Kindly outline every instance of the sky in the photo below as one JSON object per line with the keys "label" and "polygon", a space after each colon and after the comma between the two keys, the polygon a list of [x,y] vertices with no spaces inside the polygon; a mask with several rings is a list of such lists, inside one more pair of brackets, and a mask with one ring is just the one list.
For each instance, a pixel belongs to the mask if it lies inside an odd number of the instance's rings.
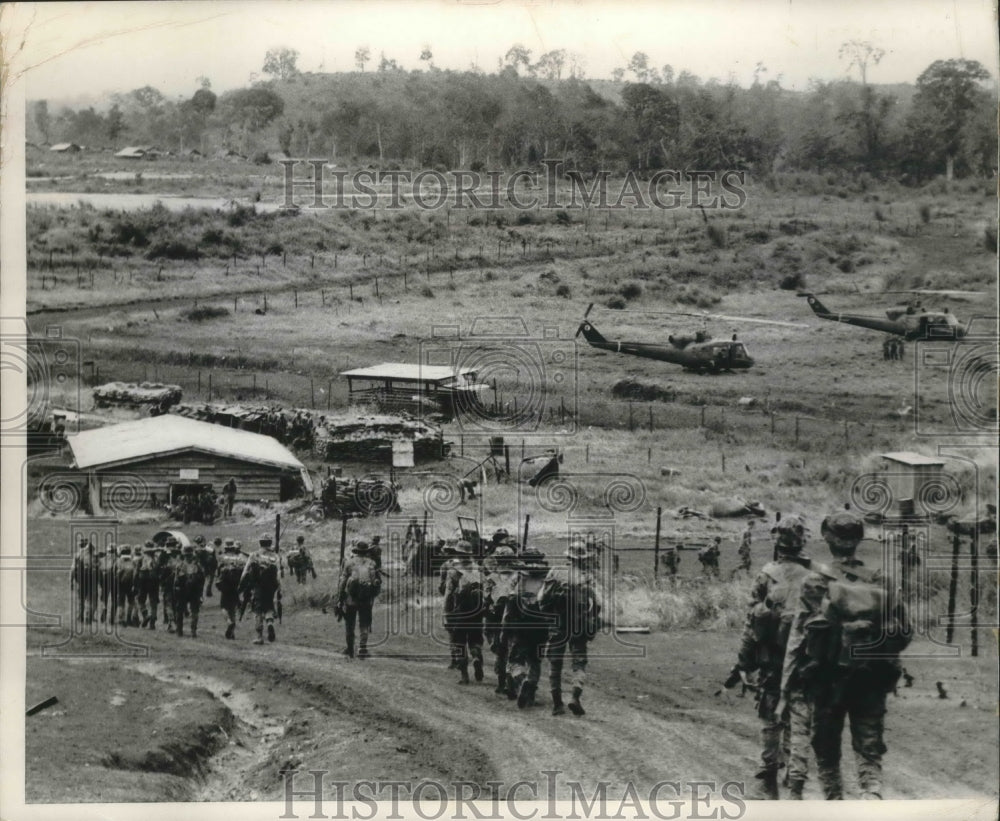
{"label": "sky", "polygon": [[303,71],[353,71],[355,48],[366,44],[372,52],[371,71],[383,52],[407,69],[423,68],[418,55],[428,45],[438,68],[465,69],[474,64],[491,73],[512,43],[524,44],[535,59],[546,50],[563,49],[583,55],[588,78],[609,78],[616,67],[624,67],[636,51],[646,52],[653,66],[671,65],[699,76],[750,85],[758,61],[766,66],[765,80],[780,79],[783,88],[805,89],[812,78],[831,80],[847,78],[850,68],[838,55],[840,44],[850,40],[868,41],[886,51],[880,63],[869,68],[870,83],[912,82],[933,60],[959,57],[981,61],[996,78],[998,74],[997,28],[990,0],[759,0],[661,0],[654,2],[467,0],[411,0],[228,2],[41,3],[16,5],[6,21],[13,32],[28,31],[19,66],[25,66],[27,99],[68,99],[152,85],[169,96],[190,96],[206,76],[217,93],[246,85],[261,69],[268,48],[286,46],[299,51],[298,68]]}

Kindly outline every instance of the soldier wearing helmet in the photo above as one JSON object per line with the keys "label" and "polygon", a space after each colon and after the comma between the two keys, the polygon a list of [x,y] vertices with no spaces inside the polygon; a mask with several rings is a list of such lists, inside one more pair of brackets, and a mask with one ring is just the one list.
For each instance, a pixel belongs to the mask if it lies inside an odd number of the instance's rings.
{"label": "soldier wearing helmet", "polygon": [[217,579],[215,585],[220,593],[220,606],[225,613],[227,625],[225,633],[225,638],[232,641],[235,637],[236,621],[236,611],[239,606],[239,584],[245,564],[245,558],[233,538],[226,538],[222,552],[218,559]]}
{"label": "soldier wearing helmet", "polygon": [[[761,724],[761,765],[755,776],[758,781],[757,798],[778,799],[778,770],[791,758],[790,767],[804,764],[808,750],[789,751],[788,716],[780,714],[782,667],[792,619],[800,594],[802,582],[807,572],[800,562],[799,557],[805,545],[807,532],[804,520],[794,514],[777,523],[771,532],[775,539],[775,559],[764,566],[751,587],[750,604],[738,654],[738,660],[728,683],[756,672],[758,676],[757,709]],[[796,774],[804,781],[805,772]]]}
{"label": "soldier wearing helmet", "polygon": [[868,569],[855,553],[864,536],[864,521],[854,513],[843,509],[825,517],[820,530],[834,560],[829,565],[814,563],[804,583],[787,650],[783,678],[783,695],[791,703],[800,692],[810,708],[811,739],[821,786],[826,799],[843,798],[840,762],[844,722],[848,717],[862,799],[882,799],[882,760],[886,698],[901,674],[898,654],[909,642],[911,631],[906,611],[879,570]]}
{"label": "soldier wearing helmet", "polygon": [[260,549],[248,557],[239,584],[239,592],[251,595],[250,604],[255,617],[255,627],[256,637],[253,644],[263,644],[263,635],[266,627],[268,641],[273,642],[277,639],[274,624],[276,612],[276,600],[280,600],[281,594],[280,580],[284,575],[284,568],[280,557],[275,550],[271,536],[264,532],[259,539]]}

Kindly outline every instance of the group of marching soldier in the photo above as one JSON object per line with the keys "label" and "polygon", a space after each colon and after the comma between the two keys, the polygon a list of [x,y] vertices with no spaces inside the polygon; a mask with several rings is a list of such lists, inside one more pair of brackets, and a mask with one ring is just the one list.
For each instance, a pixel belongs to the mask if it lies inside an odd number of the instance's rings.
{"label": "group of marching soldier", "polygon": [[[550,568],[543,553],[528,548],[519,552],[506,530],[498,530],[493,536],[480,566],[474,558],[472,545],[465,540],[443,551],[448,555],[440,570],[439,590],[444,596],[444,623],[451,645],[451,668],[460,671],[459,685],[470,684],[469,665],[476,681],[484,680],[483,641],[494,655],[495,692],[517,702],[519,709],[535,706],[543,659],[548,660],[552,715],[563,715],[567,706],[575,715],[583,715],[582,695],[587,664],[587,646],[599,631],[601,603],[595,576],[599,561],[597,551],[580,541],[573,541],[564,555],[569,562]],[[563,664],[568,653],[571,665],[571,696],[568,706],[563,703]]]}
{"label": "group of marching soldier", "polygon": [[[87,623],[99,622],[155,630],[162,602],[162,622],[170,632],[183,637],[185,617],[189,619],[190,635],[196,638],[202,601],[213,596],[213,585],[220,593],[220,605],[227,618],[226,639],[235,639],[238,609],[240,621],[249,606],[255,617],[255,643],[263,644],[265,630],[269,641],[276,640],[274,621],[281,618],[281,580],[285,572],[285,563],[275,549],[271,537],[265,533],[259,538],[260,550],[247,554],[233,538],[216,537],[210,545],[203,536],[196,537],[193,544],[183,545],[172,535],[160,546],[149,540],[142,546],[112,545],[100,550],[87,537],[81,537],[71,575],[71,583],[76,592],[77,620]],[[301,584],[308,573],[316,574],[303,536],[299,536],[295,547],[286,554],[287,565]]]}

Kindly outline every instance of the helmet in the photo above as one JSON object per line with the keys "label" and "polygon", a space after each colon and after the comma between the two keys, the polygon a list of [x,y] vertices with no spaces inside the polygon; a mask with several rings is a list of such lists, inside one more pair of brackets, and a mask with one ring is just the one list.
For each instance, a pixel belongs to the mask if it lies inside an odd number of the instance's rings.
{"label": "helmet", "polygon": [[500,528],[493,533],[492,540],[495,543],[499,542],[505,539],[509,538],[509,533],[505,528]]}
{"label": "helmet", "polygon": [[223,542],[223,541],[222,537],[215,537],[213,541],[213,544],[217,547],[222,546]]}
{"label": "helmet", "polygon": [[131,555],[132,551],[131,545],[122,545],[119,549],[119,555],[126,556]]}
{"label": "helmet", "polygon": [[189,556],[194,554],[194,546],[189,544],[182,547],[181,551],[183,555]]}
{"label": "helmet", "polygon": [[862,519],[850,511],[839,511],[826,517],[821,524],[821,533],[833,554],[840,556],[852,555],[855,551],[859,542],[864,538],[864,524]]}
{"label": "helmet", "polygon": [[198,545],[204,545],[206,542],[204,535],[199,535],[194,538],[194,543]]}
{"label": "helmet", "polygon": [[268,533],[264,533],[259,536],[259,542],[260,546],[267,548],[271,547],[273,544],[273,539]]}
{"label": "helmet", "polygon": [[454,553],[461,556],[471,556],[473,551],[472,544],[464,540],[460,540],[454,547]]}
{"label": "helmet", "polygon": [[369,548],[369,543],[363,540],[359,540],[352,548],[352,552],[357,554],[362,555],[368,552]]}
{"label": "helmet", "polygon": [[303,535],[298,535],[296,539],[296,543],[300,544],[304,543],[305,540]]}
{"label": "helmet", "polygon": [[775,545],[779,553],[799,553],[805,545],[807,531],[804,520],[799,515],[792,515],[785,518],[774,526],[771,532],[775,537]]}

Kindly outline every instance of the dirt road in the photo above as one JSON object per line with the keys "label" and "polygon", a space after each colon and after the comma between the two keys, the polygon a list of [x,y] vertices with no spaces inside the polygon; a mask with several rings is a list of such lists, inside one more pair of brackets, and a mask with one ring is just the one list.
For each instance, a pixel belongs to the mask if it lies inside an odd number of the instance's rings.
{"label": "dirt road", "polygon": [[[644,799],[659,781],[745,781],[755,770],[757,724],[751,699],[728,692],[715,695],[735,653],[735,635],[694,632],[639,636],[633,647],[624,648],[608,635],[594,642],[584,718],[550,716],[544,668],[538,707],[522,710],[494,692],[492,680],[462,688],[447,667],[444,649],[427,636],[388,636],[376,646],[374,659],[351,662],[339,653],[342,637],[333,617],[304,608],[287,614],[275,645],[253,646],[247,622],[241,624],[237,642],[222,640],[222,617],[209,599],[198,639],[129,628],[126,638],[147,643],[150,657],[109,663],[107,658],[59,660],[36,657],[38,643],[53,640],[51,631],[31,630],[27,700],[49,688],[54,664],[62,669],[66,689],[82,671],[103,677],[109,694],[123,670],[140,674],[150,682],[208,693],[234,715],[233,728],[219,736],[218,750],[188,777],[182,797],[192,800],[283,800],[282,769],[323,770],[331,801],[335,782],[381,781],[502,782],[505,790],[521,779],[538,782],[545,798],[547,778],[554,778],[556,797],[568,798],[574,781],[588,798],[604,780],[613,807],[629,782]],[[890,697],[887,725],[886,798],[945,798],[996,795],[995,657],[949,661],[912,659],[906,666],[917,677],[914,686]],[[58,766],[78,791],[74,800],[100,800],[92,767],[106,767],[122,737],[131,734],[128,698],[149,701],[151,691],[116,695],[118,709],[96,709],[90,734],[93,760],[60,761],[57,747],[65,742],[64,718],[30,719],[26,754],[40,792],[28,800],[61,800],[46,793],[45,769]],[[162,787],[150,787],[151,795],[133,795],[131,800],[163,800]],[[854,790],[849,746],[844,749],[849,794]],[[936,680],[945,680],[951,698],[937,699]],[[820,798],[815,782],[809,782],[806,797]],[[376,610],[376,633],[386,614]]]}

